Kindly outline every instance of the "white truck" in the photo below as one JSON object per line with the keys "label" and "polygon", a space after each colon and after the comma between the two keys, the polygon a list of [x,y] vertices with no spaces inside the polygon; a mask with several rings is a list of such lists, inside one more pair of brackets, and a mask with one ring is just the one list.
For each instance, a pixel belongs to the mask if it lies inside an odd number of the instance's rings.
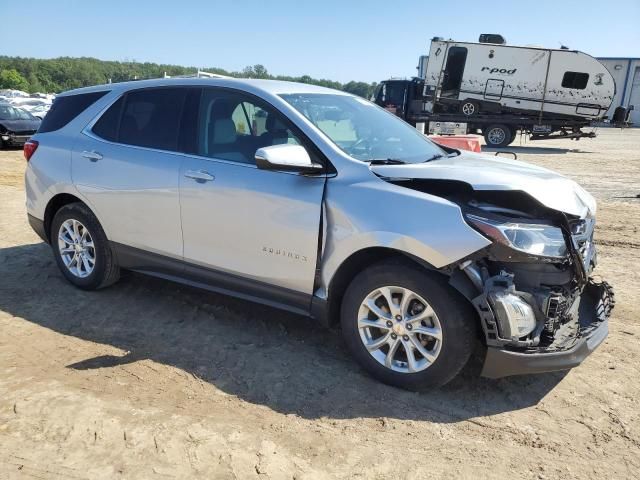
{"label": "white truck", "polygon": [[532,139],[553,138],[559,136],[574,138],[593,135],[580,129],[595,120],[602,120],[613,100],[615,93],[615,82],[608,70],[594,58],[582,52],[564,48],[554,49],[506,45],[502,36],[482,34],[478,43],[444,40],[438,37],[432,39],[428,56],[422,56],[418,65],[419,77],[411,80],[390,80],[382,82],[376,92],[374,101],[416,125],[438,125],[453,124],[472,132],[481,131],[490,146],[506,146],[514,140],[518,130],[531,135]]}

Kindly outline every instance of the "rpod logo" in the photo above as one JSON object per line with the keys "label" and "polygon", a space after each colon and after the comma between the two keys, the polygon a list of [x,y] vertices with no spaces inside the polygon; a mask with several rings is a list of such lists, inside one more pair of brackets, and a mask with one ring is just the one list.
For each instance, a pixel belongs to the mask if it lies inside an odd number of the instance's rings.
{"label": "rpod logo", "polygon": [[511,69],[511,70],[504,68],[497,68],[483,67],[481,71],[488,71],[489,74],[494,74],[513,75],[517,70],[517,68]]}

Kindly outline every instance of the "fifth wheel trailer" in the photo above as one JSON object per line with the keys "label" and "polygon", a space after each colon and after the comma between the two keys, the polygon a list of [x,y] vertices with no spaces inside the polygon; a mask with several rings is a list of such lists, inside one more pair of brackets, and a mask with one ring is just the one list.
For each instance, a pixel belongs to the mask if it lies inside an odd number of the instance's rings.
{"label": "fifth wheel trailer", "polygon": [[481,35],[479,43],[447,41],[437,38],[432,39],[429,57],[421,57],[419,68],[421,77],[410,80],[388,80],[380,83],[374,98],[377,103],[415,125],[429,125],[430,129],[444,125],[461,125],[470,132],[482,131],[489,146],[506,146],[514,140],[518,130],[531,135],[532,140],[557,137],[579,138],[593,134],[580,130],[595,120],[602,120],[611,104],[615,93],[615,83],[609,71],[593,57],[575,50],[511,46],[506,44],[500,35]]}

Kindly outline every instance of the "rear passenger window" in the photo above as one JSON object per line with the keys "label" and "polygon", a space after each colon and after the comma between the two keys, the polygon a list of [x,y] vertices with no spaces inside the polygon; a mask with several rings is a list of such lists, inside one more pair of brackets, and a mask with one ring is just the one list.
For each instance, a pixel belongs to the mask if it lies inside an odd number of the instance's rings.
{"label": "rear passenger window", "polygon": [[79,94],[57,97],[54,101],[51,108],[43,120],[38,131],[40,133],[46,133],[61,129],[65,126],[96,101],[108,93],[108,91],[102,91],[83,94]]}
{"label": "rear passenger window", "polygon": [[150,89],[131,92],[126,95],[118,132],[118,142],[126,144],[165,150],[177,151],[180,126],[180,119],[187,90],[183,88],[167,88],[165,89]]}
{"label": "rear passenger window", "polygon": [[588,82],[589,74],[585,73],[567,71],[564,75],[562,81],[562,87],[566,88],[579,89],[585,89]]}

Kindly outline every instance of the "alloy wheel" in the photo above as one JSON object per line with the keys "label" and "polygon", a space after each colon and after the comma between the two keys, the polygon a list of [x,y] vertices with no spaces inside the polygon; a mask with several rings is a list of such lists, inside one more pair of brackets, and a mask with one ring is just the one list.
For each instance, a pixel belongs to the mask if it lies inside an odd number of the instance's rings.
{"label": "alloy wheel", "polygon": [[79,278],[85,278],[92,274],[95,267],[96,257],[96,253],[92,236],[86,226],[77,220],[73,219],[67,219],[61,225],[58,234],[58,246],[59,252],[64,264],[71,274]]}
{"label": "alloy wheel", "polygon": [[358,313],[358,329],[361,341],[369,353],[377,362],[394,371],[404,373],[416,373],[424,370],[433,364],[441,351],[443,339],[442,327],[436,314],[430,305],[420,296],[407,288],[392,286],[378,288],[367,295],[361,304]]}

